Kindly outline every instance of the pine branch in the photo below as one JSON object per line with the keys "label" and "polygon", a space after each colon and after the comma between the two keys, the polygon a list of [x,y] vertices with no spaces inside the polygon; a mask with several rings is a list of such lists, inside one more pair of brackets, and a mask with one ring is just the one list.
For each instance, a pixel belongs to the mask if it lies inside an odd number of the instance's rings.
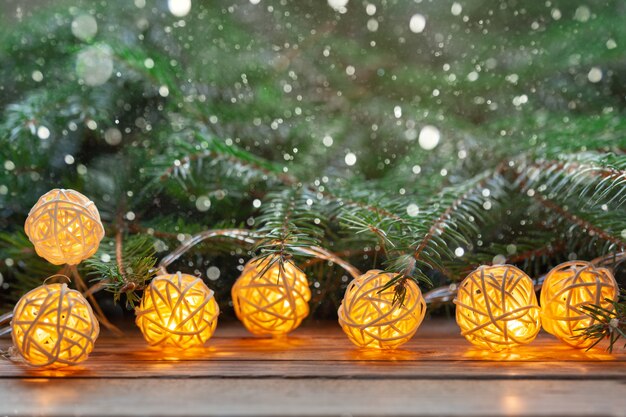
{"label": "pine branch", "polygon": [[[204,150],[200,152],[194,152],[177,159],[174,163],[167,167],[159,177],[160,182],[172,177],[181,177],[184,179],[191,175],[192,170],[190,164],[193,162],[201,163],[204,159],[210,159],[223,161],[232,165],[240,177],[242,170],[249,170],[257,173],[263,176],[276,178],[286,185],[291,185],[295,183],[295,179],[282,173],[278,167],[257,157],[250,153],[240,149],[234,145],[226,145],[215,138],[196,133],[195,138],[197,142]],[[190,149],[186,142],[178,142],[173,145],[179,150]]]}
{"label": "pine branch", "polygon": [[610,233],[583,218],[572,213],[564,207],[557,204],[546,197],[538,193],[533,195],[533,199],[543,206],[556,213],[563,218],[574,224],[583,230],[588,234],[597,236],[603,240],[609,242],[611,245],[611,250],[616,250],[623,251],[626,247],[626,242],[616,237]]}
{"label": "pine branch", "polygon": [[609,343],[607,350],[612,352],[616,343],[622,338],[626,339],[626,290],[622,290],[617,300],[610,300],[608,299],[604,300],[611,303],[611,309],[606,309],[599,305],[585,305],[580,308],[594,320],[594,324],[582,330],[580,337],[586,339],[594,340],[594,342],[587,350],[591,349],[604,339],[608,339]]}
{"label": "pine branch", "polygon": [[446,189],[436,196],[433,202],[424,215],[429,220],[426,224],[418,218],[412,225],[409,235],[414,236],[423,235],[420,239],[411,243],[410,248],[412,252],[400,256],[394,260],[390,261],[390,269],[399,272],[398,278],[389,282],[388,287],[395,285],[406,279],[431,283],[425,272],[431,269],[445,271],[444,260],[452,260],[455,255],[449,246],[464,247],[471,247],[471,241],[478,233],[478,224],[490,224],[484,213],[486,209],[494,209],[503,193],[504,182],[498,170],[482,175],[458,186]]}
{"label": "pine branch", "polygon": [[626,156],[619,156],[612,153],[600,153],[589,152],[585,153],[562,155],[560,160],[541,160],[534,162],[522,164],[518,170],[517,181],[523,192],[532,194],[536,191],[547,193],[551,199],[557,196],[563,200],[573,198],[584,199],[584,205],[590,207],[603,204],[618,208],[626,202]]}
{"label": "pine branch", "polygon": [[0,305],[3,309],[12,307],[14,302],[26,292],[40,285],[47,277],[59,273],[59,267],[52,265],[36,254],[30,241],[23,231],[7,231],[5,232],[0,232],[0,274],[2,274],[2,290],[0,290]]}
{"label": "pine branch", "polygon": [[319,245],[320,239],[323,235],[323,214],[317,210],[317,197],[306,189],[302,187],[294,187],[278,192],[270,193],[262,209],[262,213],[258,220],[261,225],[257,231],[262,238],[254,248],[259,251],[262,258],[272,255],[277,255],[282,259],[298,254],[298,248],[308,248]]}
{"label": "pine branch", "polygon": [[96,287],[92,287],[92,293],[101,288],[113,293],[115,302],[120,300],[122,294],[126,295],[126,303],[128,307],[133,307],[135,303],[139,301],[139,297],[136,292],[142,290],[155,274],[156,259],[153,241],[148,235],[137,235],[127,238],[123,246],[119,242],[122,234],[118,234],[114,242],[107,240],[102,241],[97,254],[85,262],[90,275],[96,277],[92,280],[97,282]]}

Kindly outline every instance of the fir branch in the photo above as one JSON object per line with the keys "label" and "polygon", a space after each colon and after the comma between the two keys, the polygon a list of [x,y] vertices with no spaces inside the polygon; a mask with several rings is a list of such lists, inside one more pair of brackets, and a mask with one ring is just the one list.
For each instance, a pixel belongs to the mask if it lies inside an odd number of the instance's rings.
{"label": "fir branch", "polygon": [[450,248],[450,244],[462,247],[471,246],[470,242],[478,233],[478,224],[487,224],[488,221],[484,214],[485,208],[494,209],[504,191],[504,183],[500,173],[500,168],[492,172],[488,172],[461,185],[443,190],[434,200],[432,204],[426,211],[423,217],[429,219],[426,225],[418,216],[410,230],[409,236],[422,235],[420,239],[411,243],[409,247],[411,251],[390,261],[389,268],[397,272],[398,277],[388,283],[387,287],[399,284],[408,279],[430,283],[430,279],[424,272],[431,269],[445,271],[444,259],[453,259],[454,255]]}
{"label": "fir branch", "polygon": [[[209,138],[196,134],[197,139],[208,148],[200,152],[191,153],[177,159],[174,163],[167,167],[163,173],[159,176],[159,180],[163,181],[172,177],[180,176],[184,179],[189,175],[191,162],[200,162],[205,159],[210,159],[223,161],[228,163],[235,167],[237,172],[240,174],[242,169],[250,170],[258,173],[263,176],[272,177],[277,179],[282,183],[286,185],[292,185],[297,182],[293,177],[284,174],[280,172],[279,168],[251,154],[240,149],[233,145],[226,145],[214,138]],[[180,142],[177,147],[182,148],[184,145]]]}
{"label": "fir branch", "polygon": [[623,251],[626,247],[626,243],[605,230],[586,220],[580,216],[570,212],[566,207],[561,206],[553,201],[544,196],[539,193],[535,193],[532,198],[541,205],[556,213],[558,215],[579,227],[588,234],[597,236],[611,244],[611,250],[616,250]]}
{"label": "fir branch", "polygon": [[308,248],[319,245],[320,239],[323,235],[322,222],[324,215],[317,208],[317,197],[304,187],[294,187],[281,191],[270,193],[267,200],[264,204],[259,221],[261,225],[257,231],[262,238],[254,249],[260,251],[260,257],[266,257],[272,255],[277,255],[281,258],[289,257],[297,254],[299,248]]}
{"label": "fir branch", "polygon": [[607,350],[612,352],[617,341],[622,338],[626,339],[626,290],[622,290],[617,300],[612,300],[606,299],[604,300],[611,303],[611,309],[606,309],[599,305],[587,305],[581,306],[581,309],[594,320],[594,324],[586,328],[582,329],[581,338],[593,340],[595,341],[587,350],[591,349],[604,339],[608,339],[609,344]]}
{"label": "fir branch", "polygon": [[558,197],[563,200],[571,198],[584,199],[584,205],[590,207],[601,204],[610,205],[617,209],[626,202],[626,156],[604,153],[587,152],[561,156],[560,160],[541,160],[529,163],[522,163],[518,169],[516,182],[521,188],[523,192],[532,193],[536,191],[548,193],[551,198]]}
{"label": "fir branch", "polygon": [[[119,234],[115,243],[103,241],[97,254],[85,262],[91,276],[96,276],[93,280],[97,282],[96,286],[92,287],[92,293],[101,288],[114,294],[114,301],[119,301],[123,293],[126,297],[127,306],[132,307],[140,300],[136,291],[141,291],[156,273],[155,267],[156,261],[153,240],[148,235],[137,235],[127,238],[120,255],[119,251],[122,246],[117,244]],[[108,250],[113,245],[113,254]]]}

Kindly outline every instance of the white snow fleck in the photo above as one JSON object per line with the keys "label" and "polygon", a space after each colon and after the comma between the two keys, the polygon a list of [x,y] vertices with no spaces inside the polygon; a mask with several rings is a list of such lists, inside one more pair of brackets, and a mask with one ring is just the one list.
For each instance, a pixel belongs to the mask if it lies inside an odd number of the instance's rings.
{"label": "white snow fleck", "polygon": [[435,127],[430,125],[425,125],[421,130],[419,134],[418,140],[420,147],[426,150],[431,150],[435,148],[438,144],[440,140],[441,135],[439,130]]}
{"label": "white snow fleck", "polygon": [[494,256],[492,260],[492,264],[495,265],[500,265],[505,263],[506,261],[506,257],[503,255],[501,254],[497,254],[499,255]]}
{"label": "white snow fleck", "polygon": [[410,30],[414,33],[421,33],[425,29],[426,23],[426,19],[423,15],[418,13],[419,14],[414,14],[410,19],[409,26]]}
{"label": "white snow fleck", "polygon": [[33,71],[33,72],[31,76],[34,81],[37,82],[41,82],[43,79],[43,74],[41,71],[37,70]]}
{"label": "white snow fleck", "polygon": [[191,0],[168,0],[168,7],[171,14],[177,17],[183,17],[187,15],[190,11],[192,5]]}
{"label": "white snow fleck", "polygon": [[349,0],[326,0],[328,1],[328,5],[335,10],[341,13],[345,13],[347,10],[347,5]]}
{"label": "white snow fleck", "polygon": [[86,41],[94,38],[97,33],[98,27],[97,22],[94,17],[88,14],[83,14],[75,17],[71,24],[71,28],[72,34],[81,40]]}
{"label": "white snow fleck", "polygon": [[45,126],[39,126],[37,130],[37,135],[40,139],[44,140],[49,138],[50,136],[50,130]]}
{"label": "white snow fleck", "polygon": [[601,81],[603,76],[602,70],[598,67],[592,67],[588,73],[587,76],[588,80],[592,83],[597,83]]}
{"label": "white snow fleck", "polygon": [[459,3],[458,2],[454,2],[451,7],[451,11],[452,15],[457,16],[461,14],[462,12],[462,5]]}
{"label": "white snow fleck", "polygon": [[112,127],[110,128],[109,128],[105,131],[104,136],[105,141],[108,145],[115,146],[121,143],[122,138],[122,134],[119,129],[115,128],[116,127]]}
{"label": "white snow fleck", "polygon": [[111,49],[108,45],[101,44],[87,47],[77,54],[76,68],[77,74],[86,85],[93,86],[98,86],[106,83],[113,73],[113,53]]}
{"label": "white snow fleck", "polygon": [[369,31],[374,32],[378,30],[379,24],[377,20],[373,18],[371,19],[369,19],[367,23],[367,27]]}
{"label": "white snow fleck", "polygon": [[583,23],[588,21],[589,20],[591,16],[591,12],[589,8],[588,7],[583,5],[584,6],[579,6],[576,10],[574,15],[574,19],[578,21]]}
{"label": "white snow fleck", "polygon": [[219,268],[215,266],[212,266],[208,268],[206,273],[208,279],[213,281],[219,279],[221,272]]}

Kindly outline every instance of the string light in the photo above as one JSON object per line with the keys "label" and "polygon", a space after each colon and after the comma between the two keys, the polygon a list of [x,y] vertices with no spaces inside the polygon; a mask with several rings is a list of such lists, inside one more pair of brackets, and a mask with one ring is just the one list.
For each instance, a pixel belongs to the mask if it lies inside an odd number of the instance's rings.
{"label": "string light", "polygon": [[426,304],[419,288],[413,281],[408,280],[403,284],[404,300],[400,302],[393,287],[384,288],[395,275],[378,270],[371,270],[352,281],[348,286],[342,303],[338,311],[339,323],[351,342],[360,347],[366,348],[393,349],[397,348],[412,338],[423,320],[426,310]]}
{"label": "string light", "polygon": [[92,351],[99,332],[99,325],[89,304],[80,292],[68,288],[67,283],[41,285],[23,296],[15,306],[11,325],[13,342],[16,350],[29,365],[52,368],[76,365],[84,361]]}
{"label": "string light", "polygon": [[56,265],[66,264],[75,265],[92,256],[97,250],[104,235],[104,231],[97,208],[86,196],[74,190],[54,189],[42,196],[31,210],[25,223],[25,233],[33,244],[38,255],[44,258],[49,262]]}
{"label": "string light", "polygon": [[540,329],[540,311],[537,301],[532,280],[522,271],[512,265],[498,265],[496,266],[481,266],[467,276],[459,286],[457,296],[454,302],[456,306],[456,320],[461,330],[462,335],[471,343],[481,348],[499,351],[528,343],[535,339]]}
{"label": "string light", "polygon": [[281,260],[276,254],[263,258],[255,258],[247,263],[241,275],[232,287],[232,297],[236,315],[251,333],[264,336],[270,335],[275,336],[284,335],[296,329],[307,316],[309,312],[308,302],[311,298],[311,294],[306,276],[291,260]]}
{"label": "string light", "polygon": [[611,272],[604,268],[597,268],[588,262],[580,261],[571,261],[559,265],[550,271],[546,277],[542,286],[541,295],[542,323],[544,330],[571,346],[578,348],[586,348],[592,345],[596,340],[581,337],[581,330],[594,324],[594,319],[585,313],[580,307],[593,304],[611,311],[612,307],[610,300],[614,300],[618,293],[618,286]]}
{"label": "string light", "polygon": [[208,288],[201,279],[190,275],[177,272],[176,274],[156,276],[145,290],[140,306],[136,309],[136,324],[141,330],[146,341],[152,346],[170,346],[182,349],[201,346],[212,336],[216,328],[219,311],[219,307],[215,300],[213,291]]}

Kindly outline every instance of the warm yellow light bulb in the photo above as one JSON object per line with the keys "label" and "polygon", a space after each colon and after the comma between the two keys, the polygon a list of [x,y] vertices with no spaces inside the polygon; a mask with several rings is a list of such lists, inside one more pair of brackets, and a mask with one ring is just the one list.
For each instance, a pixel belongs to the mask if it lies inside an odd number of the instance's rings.
{"label": "warm yellow light bulb", "polygon": [[585,313],[580,307],[593,304],[601,306],[606,309],[611,310],[613,305],[607,300],[614,300],[618,293],[618,286],[611,272],[604,268],[595,268],[591,263],[580,261],[571,261],[560,265],[551,270],[546,277],[542,286],[541,295],[542,323],[544,329],[562,341],[574,347],[581,348],[586,348],[592,345],[596,340],[581,338],[581,330],[594,324],[594,319]]}
{"label": "warm yellow light bulb", "polygon": [[457,297],[454,301],[456,305],[456,320],[464,337],[471,343],[479,347],[499,351],[528,343],[534,340],[540,329],[540,312],[536,297],[532,280],[522,271],[512,265],[498,265],[494,266],[482,266],[467,276],[459,286]]}
{"label": "warm yellow light bulb", "polygon": [[202,346],[214,333],[217,323],[219,308],[214,298],[214,293],[204,283],[200,278],[178,272],[171,275],[162,275],[155,277],[145,291],[140,305],[136,311],[136,323],[141,330],[145,339],[150,345],[161,346],[171,346],[183,349],[193,347]]}
{"label": "warm yellow light bulb", "polygon": [[398,348],[412,338],[425,316],[426,304],[419,288],[413,281],[408,280],[404,283],[405,297],[401,304],[395,298],[395,292],[393,286],[383,290],[384,286],[396,275],[378,270],[371,270],[352,281],[348,286],[341,306],[338,311],[339,323],[348,337],[355,345],[365,348],[392,349]]}
{"label": "warm yellow light bulb", "polygon": [[309,312],[308,302],[311,298],[311,294],[306,276],[291,260],[285,260],[281,262],[279,256],[271,256],[260,259],[256,258],[247,263],[241,275],[232,287],[232,297],[236,315],[250,332],[257,335],[268,335],[277,336],[286,334],[296,329],[307,316]]}
{"label": "warm yellow light bulb", "polygon": [[93,202],[79,192],[73,190],[53,189],[42,196],[31,210],[25,223],[25,232],[33,244],[38,255],[55,265],[66,264],[74,265],[92,256],[97,250],[100,242],[104,235],[104,231],[98,211]]}
{"label": "warm yellow light bulb", "polygon": [[49,367],[59,367],[76,365],[84,361],[92,351],[99,332],[99,325],[89,304],[80,292],[68,288],[67,284],[51,284],[38,287],[27,293],[19,300],[14,309],[14,315],[11,323],[13,342],[20,355],[31,365]]}

